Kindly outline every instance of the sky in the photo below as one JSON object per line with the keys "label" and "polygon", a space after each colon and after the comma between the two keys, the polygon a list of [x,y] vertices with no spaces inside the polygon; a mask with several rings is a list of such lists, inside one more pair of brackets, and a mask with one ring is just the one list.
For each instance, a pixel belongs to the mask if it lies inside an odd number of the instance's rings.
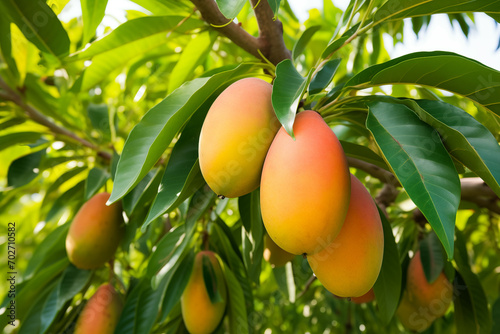
{"label": "sky", "polygon": [[[393,47],[389,36],[384,37],[386,48],[392,58],[419,51],[451,51],[476,60],[500,71],[500,52],[497,48],[500,37],[500,25],[485,14],[477,13],[475,17],[476,25],[469,34],[469,39],[465,38],[458,25],[451,26],[447,16],[443,14],[435,15],[427,29],[421,30],[418,38],[413,32],[410,24],[406,24],[404,33],[405,39],[404,44],[400,43]],[[106,15],[103,21],[105,25],[116,27],[120,21],[125,19],[123,11],[126,8],[140,8],[129,1],[119,0],[108,0]],[[289,0],[290,4],[301,21],[305,21],[308,17],[308,10],[315,8],[322,8],[323,0]],[[61,19],[66,21],[81,14],[80,4],[78,0],[71,0],[61,14]],[[332,0],[338,8],[343,9],[347,7],[349,0]]]}

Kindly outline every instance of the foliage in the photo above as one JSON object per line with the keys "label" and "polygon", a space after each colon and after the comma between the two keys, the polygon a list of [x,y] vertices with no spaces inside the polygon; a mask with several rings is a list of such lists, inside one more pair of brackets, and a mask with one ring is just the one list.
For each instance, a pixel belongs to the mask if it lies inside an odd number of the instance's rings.
{"label": "foliage", "polygon": [[[1,223],[16,222],[17,320],[15,328],[7,324],[4,331],[22,333],[65,333],[72,329],[85,301],[111,276],[126,302],[115,333],[184,333],[179,300],[190,274],[195,252],[205,243],[217,253],[229,291],[225,320],[216,332],[330,332],[401,333],[405,331],[394,315],[404,284],[408,257],[420,247],[427,277],[435,277],[443,268],[455,285],[454,306],[426,332],[431,333],[489,333],[499,328],[500,204],[500,72],[461,55],[441,51],[413,53],[391,60],[383,43],[404,41],[403,26],[411,24],[416,34],[438,13],[447,14],[467,36],[476,11],[484,13],[499,21],[500,1],[351,0],[345,12],[326,0],[322,10],[312,9],[306,22],[300,22],[287,1],[218,1],[210,8],[205,1],[133,0],[142,10],[126,10],[126,20],[113,29],[102,25],[107,1],[81,0],[83,15],[64,22],[58,18],[68,1],[0,1],[0,184]],[[315,280],[305,258],[297,257],[283,268],[273,268],[262,259],[264,237],[258,191],[237,199],[220,199],[205,185],[198,163],[198,139],[203,119],[216,96],[230,84],[244,77],[259,77],[274,83],[272,101],[279,120],[291,135],[296,112],[309,109],[318,111],[339,137],[354,174],[365,184],[381,209],[384,224],[385,246],[381,273],[375,287],[376,303],[357,305],[331,295]],[[110,202],[122,200],[126,221],[126,233],[113,264],[94,271],[79,270],[67,261],[64,242],[70,222],[85,200],[101,190],[112,192]],[[1,285],[0,296],[4,296],[0,318],[3,327],[7,322],[8,289]],[[1,272],[9,272],[7,261],[0,262]],[[0,244],[7,246],[7,238],[2,234]]]}

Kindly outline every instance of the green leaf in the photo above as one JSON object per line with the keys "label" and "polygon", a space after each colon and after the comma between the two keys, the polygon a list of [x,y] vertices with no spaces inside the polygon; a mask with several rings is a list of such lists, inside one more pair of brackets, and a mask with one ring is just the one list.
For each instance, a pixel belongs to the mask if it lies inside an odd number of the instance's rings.
{"label": "green leaf", "polygon": [[106,183],[110,176],[106,170],[96,167],[90,170],[87,178],[85,181],[85,200],[87,201],[99,191]]}
{"label": "green leaf", "polygon": [[372,66],[360,72],[349,80],[343,89],[362,89],[370,87],[391,84],[414,84],[433,87],[449,91],[471,99],[500,117],[500,72],[488,67],[476,61],[454,53],[439,51],[433,52],[419,52],[406,55],[381,64]]}
{"label": "green leaf", "polygon": [[9,71],[10,71],[14,78],[16,83],[19,78],[19,72],[15,61],[12,52],[12,37],[11,32],[10,21],[6,13],[2,11],[0,14],[0,54],[5,62]]}
{"label": "green leaf", "polygon": [[403,105],[383,102],[371,102],[369,106],[369,111],[366,123],[382,153],[398,179],[412,200],[422,212],[440,239],[448,255],[449,259],[453,258],[453,250],[455,219],[460,199],[460,181],[452,160],[439,138],[433,137],[434,130],[428,125],[420,120],[410,109]]}
{"label": "green leaf", "polygon": [[457,330],[457,334],[467,334],[474,333],[478,334],[480,333],[473,304],[472,301],[472,297],[462,276],[457,272],[455,276],[454,290],[453,294],[457,297],[453,300],[454,306],[454,312],[455,326]]}
{"label": "green leaf", "polygon": [[452,156],[470,169],[485,181],[494,191],[500,197],[500,146],[493,135],[480,123],[473,117],[463,110],[459,108],[441,101],[417,100],[416,102],[420,108],[414,109],[421,119],[436,129],[439,133],[448,151]]}
{"label": "green leaf", "polygon": [[245,241],[243,244],[243,259],[247,268],[248,274],[250,279],[258,284],[260,277],[262,258],[264,247],[263,239],[264,233],[264,228],[260,208],[260,191],[258,189],[248,194],[243,196],[238,199],[238,206],[241,218],[244,228],[245,229],[241,231]]}
{"label": "green leaf", "polygon": [[59,196],[54,202],[45,219],[48,223],[59,219],[61,214],[70,207],[73,202],[79,203],[83,198],[84,193],[85,181],[81,181],[74,186],[69,189]]}
{"label": "green leaf", "polygon": [[356,24],[356,25],[352,27],[348,30],[339,38],[335,40],[330,41],[329,43],[323,52],[321,58],[325,58],[329,57],[329,55],[335,52],[342,47],[353,34],[358,30],[359,24]]}
{"label": "green leaf", "polygon": [[175,271],[172,275],[172,277],[166,289],[162,303],[161,312],[162,316],[161,317],[162,322],[166,318],[180,299],[184,290],[188,283],[192,272],[194,263],[195,255],[192,248],[185,257],[179,264]]}
{"label": "green leaf", "polygon": [[[457,283],[454,287],[454,295],[459,297],[454,300],[455,309],[459,305],[464,311],[455,313],[455,321],[457,325],[457,330],[459,325],[463,328],[467,328],[463,322],[467,322],[473,319],[475,326],[475,330],[467,333],[486,333],[490,331],[492,326],[491,314],[488,308],[488,300],[479,278],[470,268],[468,255],[466,246],[466,242],[462,232],[456,229],[456,254],[454,259],[457,267],[458,272],[456,276]],[[469,298],[467,299],[467,294]]]}
{"label": "green leaf", "polygon": [[87,112],[92,125],[94,129],[100,132],[104,137],[109,139],[111,136],[111,132],[109,115],[108,108],[106,104],[90,104],[87,108]]}
{"label": "green leaf", "polygon": [[45,333],[49,328],[55,319],[59,311],[61,311],[65,303],[70,300],[79,292],[83,289],[90,280],[92,272],[87,270],[81,270],[70,264],[65,270],[59,280],[59,282],[52,291],[43,308],[41,326],[41,333]]}
{"label": "green leaf", "polygon": [[423,268],[427,281],[431,284],[437,279],[443,270],[445,263],[443,255],[442,248],[441,244],[436,234],[431,232],[429,235],[420,242],[420,256]]}
{"label": "green leaf", "polygon": [[398,20],[409,17],[422,16],[443,13],[484,12],[494,14],[500,14],[500,0],[445,0],[434,1],[422,0],[410,0],[406,1],[394,0],[390,0],[378,9],[374,16],[374,21],[377,23],[389,20]]}
{"label": "green leaf", "polygon": [[104,16],[108,0],[81,0],[81,4],[83,24],[83,43],[88,42],[95,34],[96,30],[98,26],[101,22]]}
{"label": "green leaf", "polygon": [[222,301],[222,297],[218,289],[217,282],[217,278],[213,266],[208,257],[203,255],[202,258],[202,271],[205,287],[209,296],[210,300],[212,304]]}
{"label": "green leaf", "polygon": [[138,300],[138,306],[135,311],[136,313],[136,319],[134,329],[134,334],[150,333],[157,318],[160,308],[161,302],[168,280],[165,278],[158,283],[158,285],[153,287],[148,283],[142,290]]}
{"label": "green leaf", "polygon": [[229,319],[229,332],[234,333],[248,333],[249,331],[245,301],[245,297],[240,283],[234,274],[221,258],[217,254],[217,257],[223,273],[228,291],[227,296],[228,296],[227,311]]}
{"label": "green leaf", "polygon": [[386,170],[389,170],[389,168],[384,160],[377,154],[367,147],[365,146],[342,140],[340,140],[343,149],[346,156],[358,159],[375,165]]}
{"label": "green leaf", "polygon": [[237,16],[242,9],[246,2],[246,0],[216,0],[216,2],[218,6],[221,13],[227,18],[232,20],[233,19]]}
{"label": "green leaf", "polygon": [[0,151],[15,145],[33,143],[37,142],[41,138],[42,134],[37,132],[16,132],[12,133],[0,136]]}
{"label": "green leaf", "polygon": [[272,98],[272,104],[278,119],[284,128],[291,137],[295,139],[293,132],[293,126],[298,106],[303,93],[306,90],[307,78],[302,77],[297,71],[290,60],[286,59],[279,63],[276,68],[276,78],[273,85]]}
{"label": "green leaf", "polygon": [[147,277],[152,277],[157,274],[164,266],[169,265],[168,269],[172,267],[175,262],[175,259],[171,264],[170,261],[175,252],[177,248],[181,247],[181,245],[185,244],[186,235],[185,230],[182,226],[180,226],[170,230],[158,243],[154,252],[148,262],[147,273]]}
{"label": "green leaf", "polygon": [[35,45],[38,49],[52,55],[57,58],[61,58],[65,56],[69,53],[70,40],[60,21],[48,5],[43,1],[21,0],[6,0],[0,2],[0,10],[10,16],[11,20],[17,25],[19,29],[29,41]]}
{"label": "green leaf", "polygon": [[13,161],[9,167],[7,177],[7,183],[9,186],[18,187],[25,185],[29,183],[38,176],[40,171],[39,169],[42,158],[46,155],[46,150],[41,150],[27,155],[17,159]]}
{"label": "green leaf", "polygon": [[136,312],[140,309],[139,298],[141,294],[149,285],[149,283],[147,279],[143,277],[140,281],[130,288],[126,296],[125,303],[116,327],[114,333],[134,333],[134,329],[136,322]]}
{"label": "green leaf", "polygon": [[492,314],[493,324],[491,334],[499,333],[500,331],[500,298],[497,298],[492,307]]}
{"label": "green leaf", "polygon": [[34,250],[27,267],[23,274],[25,280],[29,280],[40,270],[62,258],[66,257],[66,252],[65,243],[66,237],[70,224],[65,224],[56,228],[47,235]]}
{"label": "green leaf", "polygon": [[267,0],[273,12],[275,18],[276,17],[277,17],[278,12],[281,2],[281,0]]}
{"label": "green leaf", "polygon": [[316,32],[321,29],[321,25],[313,25],[315,26],[308,27],[302,34],[298,40],[295,44],[292,51],[292,58],[295,62],[296,58],[301,55],[305,49],[307,45]]}
{"label": "green leaf", "polygon": [[334,59],[328,61],[318,73],[313,77],[309,86],[309,90],[310,94],[315,94],[319,93],[325,89],[329,85],[333,78],[342,59],[338,58]]}
{"label": "green leaf", "polygon": [[167,148],[172,140],[193,113],[205,103],[211,96],[238,79],[245,77],[253,66],[252,64],[242,64],[233,70],[220,73],[208,78],[198,78],[184,84],[147,112],[142,119],[131,131],[126,141],[122,154],[118,163],[113,190],[109,203],[115,202],[129,192],[147,173]]}
{"label": "green leaf", "polygon": [[391,227],[383,212],[379,208],[379,214],[382,222],[384,237],[384,249],[382,265],[380,273],[373,287],[380,317],[385,324],[388,324],[393,317],[399,303],[402,280],[402,271],[400,263],[399,253]]}
{"label": "green leaf", "polygon": [[204,179],[201,172],[198,160],[198,153],[199,137],[204,118],[212,101],[210,98],[206,106],[200,107],[198,112],[193,115],[183,130],[181,136],[175,145],[170,156],[166,169],[163,175],[158,193],[152,205],[147,218],[142,228],[144,229],[149,223],[161,215],[172,210],[182,203],[205,183]]}
{"label": "green leaf", "polygon": [[151,202],[156,195],[161,178],[163,169],[161,168],[154,168],[135,186],[133,190],[124,197],[122,202],[125,212],[130,216],[134,211],[137,208],[141,209]]}
{"label": "green leaf", "polygon": [[206,31],[199,34],[189,42],[183,50],[181,55],[175,66],[169,76],[168,91],[171,92],[180,86],[189,78],[191,78],[195,70],[207,57],[215,41],[217,36],[214,32]]}

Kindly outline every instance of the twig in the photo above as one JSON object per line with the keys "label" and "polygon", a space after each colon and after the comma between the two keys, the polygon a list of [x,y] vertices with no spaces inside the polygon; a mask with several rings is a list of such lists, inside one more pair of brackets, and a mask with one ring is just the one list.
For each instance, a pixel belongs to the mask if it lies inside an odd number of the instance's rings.
{"label": "twig", "polygon": [[310,287],[314,282],[317,278],[315,275],[312,275],[306,283],[303,290],[297,295],[296,300],[297,300],[303,296],[309,289]]}
{"label": "twig", "polygon": [[112,156],[109,152],[102,151],[98,146],[85,139],[78,136],[72,132],[54,123],[41,113],[30,105],[25,103],[21,95],[15,91],[0,77],[0,87],[6,92],[2,93],[2,98],[3,98],[16,104],[24,110],[30,119],[50,129],[52,133],[62,135],[70,138],[96,151],[98,155],[107,160],[111,160]]}

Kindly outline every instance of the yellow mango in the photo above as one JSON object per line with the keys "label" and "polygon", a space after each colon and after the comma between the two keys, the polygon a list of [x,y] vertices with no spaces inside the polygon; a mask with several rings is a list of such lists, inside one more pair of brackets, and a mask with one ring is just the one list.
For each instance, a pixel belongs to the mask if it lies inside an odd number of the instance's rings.
{"label": "yellow mango", "polygon": [[100,286],[84,307],[77,321],[74,334],[113,334],[123,308],[123,302],[121,297],[111,284],[105,284]]}
{"label": "yellow mango", "polygon": [[220,197],[227,197],[232,198],[242,196],[256,189],[259,185],[264,159],[271,143],[280,125],[275,115],[271,101],[272,85],[258,78],[245,78],[234,83],[227,88],[219,95],[210,108],[202,126],[199,143],[199,160],[201,171],[208,185]]}
{"label": "yellow mango", "polygon": [[345,221],[339,234],[331,244],[322,251],[307,257],[309,263],[316,276],[326,289],[339,297],[360,297],[369,291],[373,286],[380,272],[383,256],[384,243],[383,228],[378,210],[371,196],[365,187],[355,176],[351,174],[351,190],[349,206]]}
{"label": "yellow mango", "polygon": [[[217,327],[223,318],[227,301],[226,283],[220,266],[214,252],[209,251],[201,251],[196,255],[192,273],[181,298],[181,304],[182,316],[187,329],[192,334],[205,334],[212,333]],[[216,288],[222,299],[216,303],[212,303],[206,287],[203,275],[203,258],[208,258],[213,268],[217,283]]]}
{"label": "yellow mango", "polygon": [[106,207],[106,203],[110,195],[109,193],[99,193],[86,202],[80,209],[75,216],[69,229],[66,240],[66,250],[70,261],[77,267],[83,269],[95,269],[101,267],[108,261],[112,259],[124,234],[125,229],[122,214],[121,203],[115,203]]}
{"label": "yellow mango", "polygon": [[282,127],[276,136],[266,157],[262,173],[260,194],[262,218],[268,234],[279,247],[292,254],[314,254],[330,244],[340,231],[346,215],[349,201],[350,187],[349,171],[346,158],[341,145],[334,133],[317,112],[311,111],[304,111],[297,114],[294,125],[295,141]]}
{"label": "yellow mango", "polygon": [[420,251],[417,251],[411,260],[408,267],[406,287],[408,292],[408,297],[410,301],[419,307],[425,308],[433,316],[437,318],[445,314],[453,299],[453,286],[442,271],[433,283],[429,283],[426,278],[420,256]]}

